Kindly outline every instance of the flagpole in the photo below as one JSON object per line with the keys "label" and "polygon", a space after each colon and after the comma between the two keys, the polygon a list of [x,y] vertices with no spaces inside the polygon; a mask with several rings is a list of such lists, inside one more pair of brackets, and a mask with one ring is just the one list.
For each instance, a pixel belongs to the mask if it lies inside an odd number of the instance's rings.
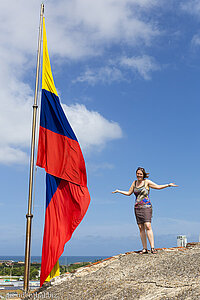
{"label": "flagpole", "polygon": [[39,79],[40,67],[41,46],[42,36],[42,25],[44,10],[44,4],[41,4],[40,19],[39,35],[38,42],[37,65],[36,72],[35,95],[34,96],[33,115],[32,130],[31,151],[30,162],[29,188],[28,205],[28,211],[26,215],[27,220],[26,225],[26,236],[25,257],[24,282],[24,291],[28,293],[29,284],[30,262],[30,257],[31,235],[31,227],[33,215],[32,212],[32,200],[33,182],[34,162],[35,142],[36,124],[37,108],[38,108],[37,104]]}

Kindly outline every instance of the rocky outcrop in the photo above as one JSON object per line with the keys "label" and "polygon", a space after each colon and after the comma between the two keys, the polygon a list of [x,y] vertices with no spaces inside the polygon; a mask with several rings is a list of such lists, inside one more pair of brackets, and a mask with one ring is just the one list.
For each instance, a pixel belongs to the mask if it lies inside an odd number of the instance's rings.
{"label": "rocky outcrop", "polygon": [[79,269],[73,274],[66,274],[54,279],[49,283],[44,286],[32,295],[24,299],[36,299],[40,297],[43,299],[76,300],[90,300],[94,299],[98,300],[137,299],[145,300],[168,299],[200,299],[200,243],[194,243],[185,248],[166,248],[158,249],[158,254],[140,254],[133,252],[118,255],[106,260]]}

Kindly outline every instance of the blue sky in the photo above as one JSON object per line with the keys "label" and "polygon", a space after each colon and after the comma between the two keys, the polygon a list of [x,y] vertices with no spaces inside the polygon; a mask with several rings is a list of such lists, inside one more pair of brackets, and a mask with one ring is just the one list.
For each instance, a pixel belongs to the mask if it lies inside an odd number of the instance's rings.
{"label": "blue sky", "polygon": [[[150,180],[160,184],[174,182],[178,184],[179,188],[170,188],[160,191],[152,190],[150,194],[153,206],[153,227],[157,247],[168,246],[176,246],[176,235],[186,234],[189,241],[197,241],[200,233],[199,174],[199,154],[200,142],[199,135],[200,87],[199,83],[200,65],[200,3],[195,0],[188,1],[126,0],[121,1],[107,0],[65,0],[53,1],[44,1],[48,46],[55,83],[66,114],[80,142],[86,162],[91,203],[85,218],[66,247],[63,255],[111,255],[141,248],[138,230],[133,213],[134,196],[128,197],[110,193],[117,188],[127,191],[135,177],[135,170],[142,165],[150,174]],[[40,1],[19,0],[11,5],[3,0],[0,4],[1,39],[0,52],[0,78],[1,82],[0,99],[1,104],[0,119],[0,170],[1,186],[0,209],[0,255],[23,255],[24,251],[28,190],[29,162],[33,96],[34,92]],[[43,170],[37,169],[35,180],[35,193],[32,238],[32,255],[40,255],[44,221],[45,195],[45,174]]]}

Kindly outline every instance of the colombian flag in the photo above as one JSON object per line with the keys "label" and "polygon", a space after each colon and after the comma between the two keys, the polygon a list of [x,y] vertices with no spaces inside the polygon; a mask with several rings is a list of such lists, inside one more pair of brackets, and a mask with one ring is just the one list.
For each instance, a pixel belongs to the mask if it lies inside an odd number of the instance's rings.
{"label": "colombian flag", "polygon": [[67,119],[61,106],[52,75],[47,45],[45,23],[43,18],[43,56],[42,79],[42,89],[41,110],[38,149],[37,162],[37,166],[44,168],[46,172],[46,205],[45,222],[43,240],[42,257],[40,281],[41,287],[44,282],[49,280],[53,277],[59,275],[59,265],[58,261],[64,250],[65,243],[71,238],[72,234],[83,218],[88,208],[90,201],[90,197],[87,185],[87,177],[84,159],[77,139]]}

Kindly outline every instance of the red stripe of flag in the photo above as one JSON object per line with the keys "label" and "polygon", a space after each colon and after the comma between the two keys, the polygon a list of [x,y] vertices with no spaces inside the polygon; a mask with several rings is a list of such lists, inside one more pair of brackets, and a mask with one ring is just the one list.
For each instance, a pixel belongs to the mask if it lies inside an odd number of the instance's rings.
{"label": "red stripe of flag", "polygon": [[[70,240],[72,234],[83,218],[88,208],[90,196],[87,188],[72,183],[64,180],[61,180],[59,185],[50,202],[46,209],[44,235],[43,240],[42,259],[40,280],[41,286],[44,282],[53,268],[55,264],[63,252],[65,243]],[[51,189],[50,185],[46,188]],[[51,180],[54,180],[52,177]]]}

